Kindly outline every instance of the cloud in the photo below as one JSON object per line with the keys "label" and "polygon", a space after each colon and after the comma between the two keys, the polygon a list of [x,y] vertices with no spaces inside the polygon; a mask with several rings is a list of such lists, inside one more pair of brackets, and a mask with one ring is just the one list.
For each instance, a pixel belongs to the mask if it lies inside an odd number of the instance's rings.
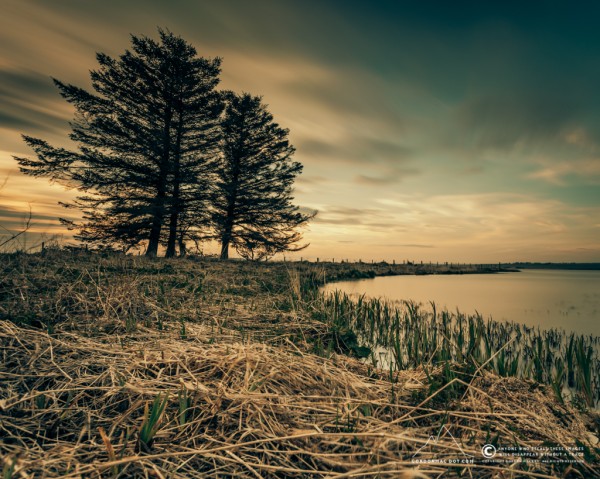
{"label": "cloud", "polygon": [[[404,249],[427,252],[423,259],[437,261],[511,261],[526,258],[531,261],[584,260],[586,249],[588,258],[598,252],[597,241],[597,225],[589,220],[600,216],[600,206],[574,207],[562,201],[547,199],[530,194],[508,193],[486,193],[482,194],[418,195],[397,195],[377,200],[378,208],[338,208],[331,205],[322,207],[321,221],[315,222],[307,239],[315,244],[311,236],[314,232],[332,239],[350,237],[357,244],[341,255],[353,255],[357,258],[376,257],[398,258],[403,256]],[[315,251],[323,257],[327,255],[319,250],[326,242],[316,243]]]}
{"label": "cloud", "polygon": [[2,69],[0,72],[0,93],[3,99],[7,99],[10,96],[22,99],[34,97],[38,100],[43,99],[54,98],[58,95],[58,91],[54,86],[50,77],[33,71],[25,70],[12,70]]}
{"label": "cloud", "polygon": [[391,222],[393,219],[386,211],[380,208],[360,208],[346,207],[330,205],[322,206],[313,222],[328,225],[343,225],[364,226],[389,228],[392,226]]}
{"label": "cloud", "polygon": [[312,230],[321,233],[327,233],[330,237],[345,236],[351,236],[358,245],[362,241],[368,241],[370,245],[375,237],[383,238],[389,235],[405,233],[407,228],[397,213],[386,208],[376,207],[372,208],[346,207],[331,205],[322,205],[319,209],[319,213],[313,221]]}
{"label": "cloud", "polygon": [[587,129],[581,126],[576,126],[571,129],[564,132],[563,137],[564,140],[567,144],[576,146],[580,149],[584,151],[589,153],[593,153],[597,151],[600,147]]}
{"label": "cloud", "polygon": [[536,143],[548,141],[554,142],[575,122],[582,110],[583,102],[577,95],[564,96],[551,91],[546,94],[527,91],[522,91],[509,94],[489,94],[477,95],[468,99],[460,105],[456,113],[457,125],[466,135],[458,138],[466,139],[466,144],[479,149],[489,148],[503,150],[512,149],[520,143]]}
{"label": "cloud", "polygon": [[342,140],[323,140],[316,138],[308,138],[301,141],[297,144],[298,151],[306,157],[321,158],[326,158],[333,161],[340,161],[346,163],[363,164],[368,163],[393,164],[410,161],[413,152],[409,147],[388,138],[374,138],[366,136],[349,134]]}
{"label": "cloud", "polygon": [[361,174],[354,177],[354,182],[360,185],[378,187],[399,183],[407,177],[419,174],[419,170],[407,168],[401,169],[392,170],[387,174],[380,176],[374,176]]}
{"label": "cloud", "polygon": [[[29,224],[28,233],[39,234],[45,233],[48,234],[60,234],[65,233],[64,227],[59,223],[57,215],[49,214],[37,213],[32,206],[24,206],[22,209],[4,206],[0,206],[0,242],[3,242],[2,238],[6,239],[12,235],[25,229],[28,222]],[[69,215],[62,215],[62,217],[69,218]]]}
{"label": "cloud", "polygon": [[60,97],[58,91],[54,86],[50,77],[28,70],[12,70],[0,69],[0,102],[2,109],[0,116],[0,127],[21,132],[32,133],[64,132],[68,127],[68,119],[71,114],[71,110]]}
{"label": "cloud", "polygon": [[[592,60],[600,47],[591,15],[575,10],[566,19],[547,9],[476,8],[465,11],[381,2],[367,7],[359,2],[316,1],[296,2],[277,1],[175,2],[174,6],[158,0],[83,2],[76,0],[4,0],[0,28],[0,131],[3,150],[24,154],[19,132],[40,136],[58,146],[66,146],[72,110],[53,87],[49,76],[89,89],[89,69],[96,67],[94,52],[102,51],[114,56],[129,48],[129,33],[156,36],[156,25],[165,26],[192,43],[203,56],[223,56],[222,88],[263,95],[277,122],[290,130],[290,139],[297,149],[295,158],[306,166],[296,185],[298,203],[321,210],[310,228],[311,251],[346,244],[361,256],[367,248],[383,248],[392,258],[398,249],[435,245],[421,250],[447,260],[449,255],[508,255],[518,251],[584,251],[597,236],[597,208],[583,209],[567,200],[570,189],[598,184],[597,156],[600,149],[600,102],[596,93],[600,71]],[[57,200],[68,200],[72,192],[16,173],[14,160],[2,152],[0,164],[14,171],[2,192],[2,206],[26,212],[30,200],[35,214],[60,216]]]}
{"label": "cloud", "polygon": [[34,129],[39,130],[42,126],[41,122],[30,120],[32,119],[26,119],[18,115],[14,115],[9,112],[5,110],[5,111],[0,112],[0,128],[19,130],[21,131],[25,129]]}
{"label": "cloud", "polygon": [[305,175],[302,175],[297,178],[297,184],[306,185],[321,185],[328,182],[330,180],[329,179],[323,176],[317,175],[313,175],[309,176]]}
{"label": "cloud", "polygon": [[589,218],[600,211],[600,207],[581,207],[575,208],[560,201],[540,198],[531,195],[503,193],[490,193],[486,194],[467,194],[443,195],[428,197],[413,197],[401,196],[396,204],[393,200],[380,199],[380,204],[393,208],[397,213],[397,222],[404,221],[412,226],[418,236],[434,237],[442,233],[446,242],[470,242],[483,245],[487,241],[494,242],[549,241],[554,234],[567,239],[576,229],[589,231]]}
{"label": "cloud", "polygon": [[26,212],[31,208],[33,214],[41,219],[49,220],[53,217],[58,225],[58,216],[64,216],[64,209],[58,205],[58,201],[69,202],[75,197],[76,192],[67,190],[61,186],[49,183],[47,180],[39,178],[31,178],[19,172],[16,163],[11,157],[11,152],[0,152],[0,204],[3,211]]}
{"label": "cloud", "polygon": [[540,168],[526,176],[527,178],[544,181],[551,184],[559,186],[564,186],[574,182],[580,184],[600,185],[600,158],[587,159],[568,161],[560,161],[556,163],[552,163],[547,161],[543,162]]}
{"label": "cloud", "polygon": [[[328,75],[318,81],[308,78],[296,77],[288,81],[283,85],[289,94],[297,99],[311,104],[318,105],[320,110],[328,110],[337,116],[346,118],[349,126],[356,125],[355,133],[364,133],[368,136],[374,134],[374,128],[379,124],[394,128],[397,134],[404,130],[405,118],[401,111],[390,107],[389,99],[385,96],[391,86],[379,76],[360,69],[335,66],[327,66]],[[367,125],[366,119],[374,120],[375,124]]]}

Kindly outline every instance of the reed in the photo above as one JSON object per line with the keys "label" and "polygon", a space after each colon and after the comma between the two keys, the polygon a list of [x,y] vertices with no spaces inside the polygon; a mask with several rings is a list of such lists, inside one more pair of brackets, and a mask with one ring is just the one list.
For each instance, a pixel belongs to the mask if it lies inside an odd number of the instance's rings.
{"label": "reed", "polygon": [[567,335],[562,329],[539,330],[513,322],[496,322],[491,319],[485,320],[480,314],[466,315],[460,312],[439,311],[434,303],[430,303],[428,308],[410,301],[394,302],[362,296],[353,297],[339,291],[327,295],[321,295],[318,301],[312,303],[313,315],[319,318],[325,318],[330,327],[355,332],[359,343],[364,347],[379,351],[378,366],[398,370],[417,367],[424,364],[441,365],[448,363],[462,364],[472,371],[477,370],[481,365],[501,376],[531,379],[551,386],[558,400],[564,401],[564,390],[570,399],[583,402],[587,407],[594,408],[600,397],[600,359],[598,338],[571,333]]}
{"label": "reed", "polygon": [[5,458],[3,467],[2,471],[2,475],[3,479],[12,479],[15,472],[16,466],[16,460],[12,458],[8,457],[6,458]]}
{"label": "reed", "polygon": [[[117,461],[117,455],[116,455],[112,444],[103,427],[99,427],[98,430],[100,434],[102,440],[106,448],[108,456],[109,462],[113,462]],[[117,465],[113,465],[111,468],[112,475],[116,478],[120,472],[120,467]]]}
{"label": "reed", "polygon": [[169,399],[169,395],[167,393],[164,397],[160,394],[158,394],[153,401],[151,408],[148,407],[148,403],[146,403],[142,422],[139,432],[139,440],[138,444],[141,451],[147,452],[151,451],[155,436],[159,429],[160,423]]}
{"label": "reed", "polygon": [[562,391],[564,386],[565,374],[563,363],[564,362],[560,359],[557,360],[556,370],[551,383],[552,388],[557,399],[561,404],[564,404],[564,400]]}
{"label": "reed", "polygon": [[186,425],[188,421],[189,410],[191,406],[191,398],[188,391],[186,387],[182,387],[178,394],[178,403],[179,407],[178,418],[179,425],[182,427]]}
{"label": "reed", "polygon": [[592,347],[586,344],[583,337],[580,337],[576,344],[575,352],[577,363],[577,380],[578,390],[581,394],[587,406],[592,407],[595,405],[598,395],[598,391],[593,391],[593,379],[592,375],[593,351]]}

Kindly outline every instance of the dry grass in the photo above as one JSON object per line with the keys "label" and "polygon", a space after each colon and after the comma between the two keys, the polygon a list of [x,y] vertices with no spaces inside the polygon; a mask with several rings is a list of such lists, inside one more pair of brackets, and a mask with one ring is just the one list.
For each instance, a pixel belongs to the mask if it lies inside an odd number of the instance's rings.
{"label": "dry grass", "polygon": [[[51,337],[47,333],[20,328],[9,322],[0,322],[0,336],[3,364],[0,409],[3,440],[0,447],[6,461],[17,461],[13,477],[395,477],[438,477],[441,473],[450,477],[552,477],[551,466],[538,465],[527,473],[518,466],[498,476],[499,465],[481,463],[480,446],[489,441],[485,431],[492,431],[506,444],[517,438],[521,445],[538,446],[545,443],[569,446],[588,439],[583,417],[554,403],[543,391],[525,382],[486,375],[472,383],[460,405],[448,411],[430,406],[432,398],[414,405],[414,392],[425,388],[426,378],[421,371],[403,372],[395,377],[393,401],[390,380],[368,377],[363,364],[340,355],[327,359],[303,353],[293,347],[275,347],[257,343],[222,342],[207,344],[201,327],[194,330],[187,341],[145,332],[124,347],[111,335],[89,339],[66,333]],[[140,450],[138,438],[146,404],[167,393],[169,399],[151,450]],[[475,463],[456,466],[436,463],[416,466],[412,459],[463,459],[463,453],[475,457]],[[587,478],[599,473],[594,463],[577,466]],[[431,435],[437,435],[444,420],[440,439],[415,455]],[[424,476],[410,476],[418,471]]]}
{"label": "dry grass", "polygon": [[[309,335],[322,334],[323,325],[307,317],[297,301],[300,287],[297,280],[282,286],[282,280],[290,275],[288,266],[271,266],[176,263],[173,270],[165,271],[161,263],[123,261],[120,266],[105,263],[103,273],[94,275],[93,265],[83,260],[56,274],[55,262],[36,267],[28,262],[3,280],[1,311],[23,311],[60,316],[49,332],[0,320],[0,448],[5,478],[61,477],[218,478],[241,477],[355,478],[450,477],[502,478],[533,477],[599,477],[589,417],[567,406],[557,404],[547,390],[530,381],[500,378],[483,371],[470,382],[458,380],[432,391],[430,385],[441,371],[408,370],[389,375],[347,356],[332,354],[322,357],[309,353]],[[585,447],[589,456],[580,464],[485,463],[481,454],[482,445],[491,441],[500,445]],[[166,399],[165,411],[155,417],[155,436],[146,443],[140,443],[140,427],[149,418],[152,402]],[[461,386],[462,398],[444,403],[444,387]],[[42,302],[36,288],[42,288],[53,301]],[[18,296],[39,302],[27,305],[18,303]],[[472,459],[472,463],[454,464],[449,461]],[[107,282],[107,267],[116,268]]]}

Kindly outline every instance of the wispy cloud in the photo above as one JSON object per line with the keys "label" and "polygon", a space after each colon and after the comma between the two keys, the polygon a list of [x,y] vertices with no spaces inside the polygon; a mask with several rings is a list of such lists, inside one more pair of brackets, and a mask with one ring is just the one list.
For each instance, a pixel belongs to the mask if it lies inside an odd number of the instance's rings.
{"label": "wispy cloud", "polygon": [[600,157],[586,159],[567,161],[562,161],[555,163],[541,161],[540,168],[526,176],[531,179],[542,180],[549,183],[560,186],[565,186],[570,183],[574,182],[586,184],[600,185]]}
{"label": "wispy cloud", "polygon": [[552,91],[546,92],[523,91],[503,95],[498,93],[473,96],[462,103],[457,112],[458,124],[468,136],[465,140],[476,148],[511,149],[520,145],[556,140],[575,120],[582,111],[584,100],[577,95],[565,96]]}
{"label": "wispy cloud", "polygon": [[71,108],[61,99],[50,77],[33,71],[23,70],[12,70],[0,69],[0,104],[2,104],[2,111],[0,115],[0,128],[35,134],[53,132],[64,132],[72,112]]}
{"label": "wispy cloud", "polygon": [[[89,89],[89,70],[96,67],[95,51],[118,55],[129,46],[129,33],[154,36],[157,24],[169,28],[195,45],[202,56],[223,56],[222,88],[262,95],[278,122],[290,130],[290,138],[305,169],[296,186],[296,202],[321,211],[307,232],[311,250],[323,257],[342,250],[355,257],[397,255],[405,249],[445,259],[503,259],[519,255],[550,259],[573,257],[599,260],[597,234],[598,201],[571,197],[578,186],[590,188],[600,184],[600,102],[597,95],[600,71],[592,60],[600,49],[594,17],[580,9],[565,18],[543,8],[544,16],[527,4],[517,13],[512,8],[430,9],[417,3],[399,6],[393,2],[364,3],[308,0],[303,2],[276,1],[178,2],[176,7],[159,0],[85,2],[68,0],[51,3],[35,0],[4,0],[0,30],[0,182],[10,172],[10,179],[0,193],[3,211],[26,211],[30,202],[42,225],[65,212],[55,204],[74,195],[55,185],[19,174],[9,152],[28,154],[19,133],[38,135],[58,146],[69,146],[67,123],[73,112],[52,85],[51,76]],[[7,213],[1,222],[18,220]]]}
{"label": "wispy cloud", "polygon": [[361,174],[354,177],[354,182],[361,185],[378,187],[383,186],[390,185],[402,182],[405,178],[419,174],[419,170],[406,168],[407,169],[401,169],[391,170],[388,174],[384,174],[380,176]]}

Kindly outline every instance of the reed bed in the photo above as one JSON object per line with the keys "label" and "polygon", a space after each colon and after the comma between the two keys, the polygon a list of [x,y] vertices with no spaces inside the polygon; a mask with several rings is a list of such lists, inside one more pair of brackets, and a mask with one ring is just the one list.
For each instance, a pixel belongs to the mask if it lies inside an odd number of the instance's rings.
{"label": "reed bed", "polygon": [[[544,330],[513,322],[496,322],[491,319],[485,320],[480,314],[466,315],[459,312],[438,311],[432,302],[428,308],[410,301],[392,302],[376,298],[352,297],[338,290],[330,295],[322,295],[315,304],[316,314],[331,321],[332,328],[354,330],[362,343],[370,348],[370,361],[374,366],[399,370],[418,366],[457,363],[465,365],[471,372],[483,367],[503,377],[512,376],[534,380],[540,383],[551,385],[557,400],[562,403],[567,399],[582,407],[595,408],[600,400],[600,337],[573,334],[557,329]],[[449,371],[449,381],[455,376]]]}

